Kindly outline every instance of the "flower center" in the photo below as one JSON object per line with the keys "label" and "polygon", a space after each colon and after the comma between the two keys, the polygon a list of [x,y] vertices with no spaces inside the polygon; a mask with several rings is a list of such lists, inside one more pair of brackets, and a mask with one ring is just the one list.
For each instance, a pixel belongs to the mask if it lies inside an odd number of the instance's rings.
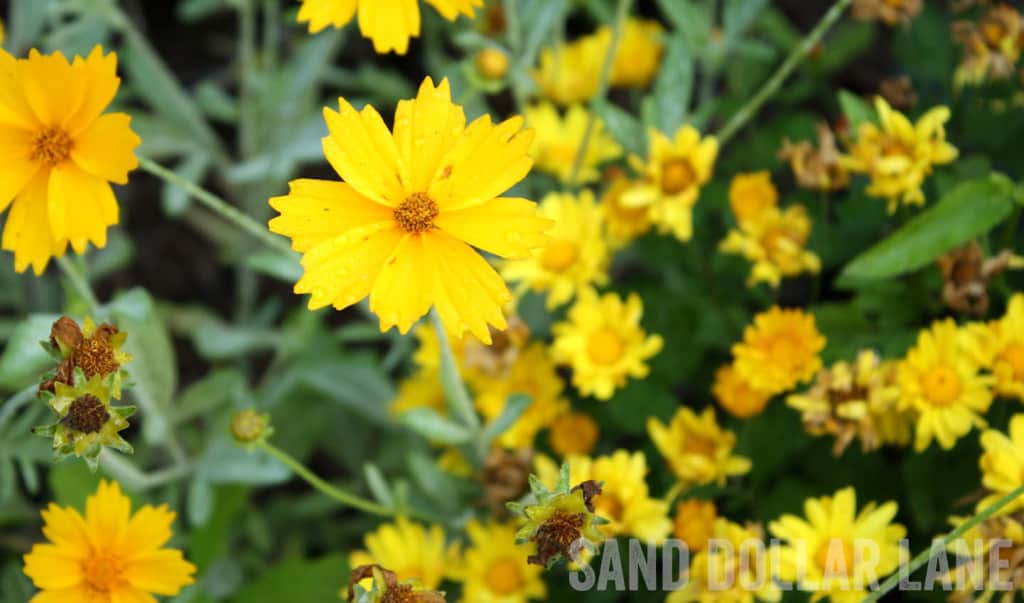
{"label": "flower center", "polygon": [[417,595],[414,591],[412,586],[399,584],[389,588],[380,603],[414,603],[417,599]]}
{"label": "flower center", "polygon": [[607,327],[596,331],[589,336],[587,345],[587,349],[590,359],[596,364],[605,366],[613,364],[621,359],[625,350],[625,343],[620,335]]}
{"label": "flower center", "polygon": [[434,228],[434,221],[440,213],[437,203],[426,193],[415,193],[406,199],[394,209],[393,214],[395,220],[403,231],[415,234],[419,234]]}
{"label": "flower center", "polygon": [[672,195],[678,194],[691,186],[696,180],[696,175],[689,161],[681,158],[666,160],[662,167],[662,189],[665,194]]}
{"label": "flower center", "polygon": [[574,265],[579,256],[578,246],[575,242],[566,240],[554,240],[545,247],[542,253],[540,260],[541,266],[546,270],[550,272],[561,273],[567,270]]}
{"label": "flower center", "polygon": [[83,562],[82,569],[86,582],[92,590],[102,593],[110,593],[122,580],[123,566],[119,559],[103,553],[98,553],[89,557]]}
{"label": "flower center", "polygon": [[99,432],[110,416],[104,404],[94,396],[87,394],[74,400],[71,404],[64,420],[71,429],[83,433],[95,433]]}
{"label": "flower center", "polygon": [[114,351],[108,340],[108,336],[101,331],[91,337],[85,339],[74,351],[74,361],[76,366],[81,368],[87,377],[92,377],[98,375],[102,376],[112,374],[120,368],[114,357]]}
{"label": "flower center", "polygon": [[69,158],[73,145],[73,141],[64,129],[57,127],[48,127],[37,134],[33,142],[33,150],[30,158],[51,168],[60,164]]}
{"label": "flower center", "polygon": [[1000,359],[1012,368],[1014,380],[1024,380],[1024,344],[1018,343],[1010,343],[1003,351],[1000,356]]}
{"label": "flower center", "polygon": [[1005,25],[996,19],[986,19],[981,26],[981,32],[988,45],[993,48],[998,48],[1001,44],[1007,32]]}
{"label": "flower center", "polygon": [[934,405],[943,406],[953,403],[960,395],[962,386],[960,378],[952,368],[944,365],[940,365],[933,368],[923,375],[921,379],[921,385],[926,398]]}
{"label": "flower center", "polygon": [[486,573],[486,582],[489,590],[493,593],[499,595],[509,595],[520,590],[524,582],[522,574],[518,563],[514,560],[506,557],[497,560],[491,564]]}
{"label": "flower center", "polygon": [[910,147],[903,141],[897,137],[893,136],[884,136],[880,142],[880,148],[882,156],[887,157],[909,157],[912,155]]}
{"label": "flower center", "polygon": [[714,440],[692,433],[686,433],[683,445],[683,452],[704,456],[709,458],[714,457],[716,447]]}
{"label": "flower center", "polygon": [[815,556],[815,562],[823,571],[823,577],[833,579],[851,576],[853,574],[855,561],[854,551],[851,543],[843,539],[831,538],[819,546]]}

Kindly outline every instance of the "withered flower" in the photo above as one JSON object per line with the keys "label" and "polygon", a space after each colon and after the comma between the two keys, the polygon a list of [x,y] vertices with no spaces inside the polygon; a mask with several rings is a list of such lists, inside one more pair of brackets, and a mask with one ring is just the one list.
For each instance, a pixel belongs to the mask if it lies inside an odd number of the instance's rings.
{"label": "withered flower", "polygon": [[987,258],[978,241],[973,241],[940,257],[936,261],[945,281],[942,294],[944,305],[957,312],[977,316],[986,316],[989,306],[988,285],[992,279],[1008,268],[1019,268],[1024,266],[1024,259],[1014,255],[1010,250],[1004,250],[995,256]]}
{"label": "withered flower", "polygon": [[923,10],[923,0],[854,0],[852,8],[852,14],[855,19],[867,21],[879,21],[891,26],[901,25],[906,26]]}
{"label": "withered flower", "polygon": [[[957,560],[965,560],[940,579],[953,581],[954,589],[948,598],[951,603],[991,602],[997,595],[999,603],[1012,603],[1017,592],[1024,587],[1024,512],[1019,512],[990,518],[966,532],[962,537],[951,541],[948,547],[949,551],[956,554]],[[968,517],[951,517],[950,525],[957,526],[967,521]]]}
{"label": "withered flower", "polygon": [[463,365],[468,372],[488,378],[501,378],[507,376],[520,353],[530,341],[530,328],[522,319],[515,315],[510,315],[507,319],[507,329],[503,331],[491,328],[492,343],[488,345],[473,338],[464,339],[463,360]]}
{"label": "withered flower", "polygon": [[528,490],[530,470],[533,460],[533,450],[527,449],[508,450],[498,447],[493,449],[485,460],[481,477],[487,502],[491,509],[493,514],[498,515],[505,511],[505,503],[519,499]]}
{"label": "withered flower", "polygon": [[96,325],[90,317],[86,317],[81,327],[72,319],[63,315],[53,324],[48,344],[50,352],[60,363],[54,373],[45,377],[40,386],[40,392],[55,393],[55,384],[73,385],[73,375],[76,369],[82,371],[86,378],[100,377],[109,384],[112,397],[119,399],[121,395],[121,386],[124,379],[123,366],[131,361],[131,356],[121,349],[128,334],[119,331],[116,326],[105,323]]}
{"label": "withered flower", "polygon": [[906,76],[901,76],[882,79],[879,85],[879,94],[894,108],[904,110],[912,109],[918,102],[918,97],[912,85],[910,78]]}
{"label": "withered flower", "polygon": [[[377,565],[364,565],[353,568],[349,583],[346,600],[353,603],[446,603],[445,593],[421,589],[410,583],[399,584],[396,573]],[[367,578],[373,578],[373,587],[371,591],[365,591],[360,588],[357,594],[357,584]]]}
{"label": "withered flower", "polygon": [[957,86],[970,85],[977,85],[991,79],[1004,79],[1012,75],[1024,44],[1024,19],[1019,11],[1007,4],[999,4],[990,8],[979,21],[959,20],[952,24],[953,39],[963,47],[963,59],[953,78]]}
{"label": "withered flower", "polygon": [[789,162],[798,185],[803,188],[822,191],[836,191],[846,188],[850,181],[849,172],[840,165],[840,155],[834,134],[827,124],[818,125],[818,147],[805,140],[793,145],[789,140],[783,140],[783,146],[778,155],[780,159]]}

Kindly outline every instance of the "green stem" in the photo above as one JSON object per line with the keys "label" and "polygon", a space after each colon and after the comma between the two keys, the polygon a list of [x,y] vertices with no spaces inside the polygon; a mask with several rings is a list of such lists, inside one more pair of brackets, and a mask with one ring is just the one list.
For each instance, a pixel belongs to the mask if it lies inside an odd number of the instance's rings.
{"label": "green stem", "polygon": [[76,263],[65,255],[57,258],[57,262],[66,277],[72,286],[87,303],[90,307],[90,311],[98,318],[101,311],[101,305],[91,287],[87,278],[84,273]]}
{"label": "green stem", "polygon": [[127,489],[134,492],[140,492],[153,489],[178,480],[187,476],[191,469],[190,463],[184,462],[179,462],[166,469],[148,473],[139,469],[127,458],[108,449],[104,449],[100,455],[100,462],[104,471]]}
{"label": "green stem", "polygon": [[336,501],[348,506],[374,515],[388,517],[395,515],[394,510],[350,493],[330,484],[318,476],[311,470],[289,454],[271,444],[265,440],[258,441],[257,447],[265,451],[288,467],[295,473],[321,493]]}
{"label": "green stem", "polygon": [[939,543],[930,547],[913,558],[909,564],[887,579],[874,591],[865,598],[861,603],[874,603],[898,586],[901,580],[907,578],[915,571],[928,563],[933,556],[944,553],[949,543],[959,538],[968,531],[989,518],[1019,497],[1024,494],[1024,485],[1018,487],[985,509],[969,519],[941,539]]}
{"label": "green stem", "polygon": [[610,44],[602,66],[597,93],[591,101],[587,125],[570,173],[567,183],[569,187],[575,186],[587,152],[597,121],[598,106],[605,100],[609,87],[609,82],[623,28],[630,11],[632,0],[619,0]]}
{"label": "green stem", "polygon": [[480,428],[480,420],[475,411],[473,403],[461,375],[444,326],[436,309],[431,309],[431,317],[439,344],[441,359],[441,377],[449,411],[453,417],[458,419],[466,426],[475,431]]}
{"label": "green stem", "polygon": [[149,159],[145,157],[139,157],[139,166],[143,170],[183,189],[198,201],[221,216],[255,237],[270,247],[289,255],[293,253],[287,241],[270,232],[266,227],[240,211],[221,198]]}
{"label": "green stem", "polygon": [[780,67],[762,87],[730,120],[722,129],[718,135],[719,143],[723,145],[727,142],[752,119],[766,102],[777,93],[785,80],[821,40],[827,32],[839,19],[851,4],[853,0],[838,0],[819,22],[795,48]]}

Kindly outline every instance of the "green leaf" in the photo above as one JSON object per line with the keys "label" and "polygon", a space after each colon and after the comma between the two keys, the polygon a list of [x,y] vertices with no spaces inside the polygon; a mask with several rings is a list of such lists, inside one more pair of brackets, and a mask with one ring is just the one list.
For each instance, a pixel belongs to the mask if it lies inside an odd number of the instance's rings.
{"label": "green leaf", "polygon": [[18,324],[8,340],[0,357],[0,388],[7,390],[21,389],[32,383],[38,382],[39,377],[48,368],[56,364],[38,343],[48,340],[52,324],[57,320],[58,315],[48,314],[31,314]]}
{"label": "green leaf", "polygon": [[644,105],[645,122],[670,136],[687,120],[693,88],[694,74],[693,54],[682,37],[676,36],[668,40],[665,58],[662,63],[662,67],[654,84],[652,94]]}
{"label": "green leaf", "polygon": [[[714,8],[713,3],[703,0],[658,0],[658,4],[661,10],[677,30],[683,33],[686,44],[693,55],[697,55],[706,48],[711,36],[714,16]],[[663,63],[663,68],[671,63],[666,59]]]}
{"label": "green leaf", "polygon": [[50,469],[48,475],[48,482],[53,495],[53,501],[62,506],[69,506],[79,509],[84,509],[86,498],[92,495],[97,489],[100,482],[101,476],[88,470],[84,463],[78,462],[66,462],[53,465]]}
{"label": "green leaf", "polygon": [[376,464],[367,462],[363,468],[368,488],[376,500],[383,505],[390,507],[394,505],[395,499],[392,493],[392,489],[388,484],[387,480]]}
{"label": "green leaf", "polygon": [[632,114],[605,100],[600,100],[596,106],[596,111],[609,133],[622,145],[626,152],[641,156],[645,154],[647,143],[644,125]]}
{"label": "green leaf", "polygon": [[922,268],[944,253],[966,243],[987,232],[1007,217],[1013,209],[1013,183],[1001,174],[994,173],[986,178],[961,183],[932,207],[923,211],[888,238],[856,258],[846,266],[840,275],[838,285],[843,286],[855,285],[857,281],[866,281],[890,278]]}
{"label": "green leaf", "polygon": [[865,123],[877,123],[877,116],[873,107],[867,102],[858,96],[845,90],[841,90],[838,96],[841,109],[848,122],[850,131],[854,132],[858,131],[861,125]]}
{"label": "green leaf", "polygon": [[504,434],[523,414],[529,406],[532,400],[530,395],[518,393],[509,397],[501,413],[490,423],[485,427],[484,434],[487,442],[490,442]]}
{"label": "green leaf", "polygon": [[416,408],[403,413],[399,417],[399,422],[433,442],[456,445],[467,443],[473,439],[473,432],[451,421],[429,408]]}
{"label": "green leaf", "polygon": [[348,570],[345,558],[338,553],[315,560],[288,559],[261,573],[250,582],[231,600],[236,603],[279,603],[283,601],[311,602],[318,601],[337,601],[339,591],[347,585]]}
{"label": "green leaf", "polygon": [[739,37],[750,28],[768,4],[768,0],[726,0],[723,11],[723,23],[726,34],[732,37]]}

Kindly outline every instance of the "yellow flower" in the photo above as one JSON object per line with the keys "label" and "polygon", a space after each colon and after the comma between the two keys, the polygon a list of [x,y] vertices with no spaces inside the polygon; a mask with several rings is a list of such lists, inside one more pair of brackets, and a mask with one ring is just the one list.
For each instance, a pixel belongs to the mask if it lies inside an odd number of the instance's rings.
{"label": "yellow flower", "polygon": [[584,36],[571,43],[562,44],[555,48],[547,47],[541,50],[539,68],[532,71],[531,75],[538,86],[543,97],[563,106],[586,102],[597,94],[601,71],[607,50],[607,42],[596,36]]}
{"label": "yellow flower", "polygon": [[716,540],[728,542],[731,549],[724,547],[700,550],[694,555],[689,575],[691,579],[679,590],[669,595],[665,603],[751,603],[755,600],[770,602],[780,601],[782,593],[778,585],[771,579],[770,554],[766,552],[758,554],[756,549],[751,548],[754,543],[764,541],[764,532],[759,524],[740,525],[723,518],[713,519],[708,529]]}
{"label": "yellow flower", "polygon": [[718,151],[718,143],[715,137],[709,136],[702,139],[699,132],[691,126],[682,126],[671,140],[655,129],[649,132],[650,143],[647,162],[633,156],[630,161],[645,179],[623,195],[623,202],[627,207],[649,207],[652,220],[660,233],[671,233],[680,241],[688,241],[692,235],[692,209],[698,200],[702,186],[710,180]]}
{"label": "yellow flower", "polygon": [[626,246],[638,237],[649,231],[652,226],[649,207],[628,207],[623,202],[623,195],[634,186],[633,182],[625,177],[617,177],[611,183],[602,197],[600,205],[604,217],[609,245],[612,250],[618,250]]}
{"label": "yellow flower", "polygon": [[916,346],[909,351],[900,365],[898,378],[901,389],[901,403],[903,407],[914,410],[918,416],[914,450],[921,451],[928,447],[934,437],[943,449],[951,449],[957,440],[968,433],[975,426],[982,429],[986,424],[982,416],[989,408],[992,398],[989,388],[991,378],[978,375],[979,367],[967,353],[965,340],[970,336],[958,329],[952,318],[932,324],[931,328],[919,334]]}
{"label": "yellow flower", "polygon": [[[613,64],[609,83],[614,86],[645,88],[649,85],[659,70],[664,50],[663,36],[665,31],[658,22],[653,20],[630,18],[625,22]],[[595,34],[603,39],[607,39],[606,45],[610,45],[612,32],[610,27],[604,26]]]}
{"label": "yellow flower", "polygon": [[776,306],[755,316],[753,325],[746,326],[743,342],[734,344],[732,351],[735,359],[734,367],[739,377],[756,389],[772,395],[784,392],[812,378],[821,365],[819,354],[825,346],[825,339],[816,329],[814,317],[798,309],[784,310]]}
{"label": "yellow flower", "polygon": [[568,402],[562,397],[563,383],[543,343],[535,342],[521,352],[506,378],[484,380],[478,384],[477,407],[485,418],[491,420],[497,418],[505,408],[509,397],[515,394],[526,394],[532,399],[525,412],[495,441],[506,448],[532,448],[536,434],[549,425],[569,408]]}
{"label": "yellow flower", "polygon": [[557,363],[571,365],[573,372],[572,382],[582,395],[593,395],[601,400],[609,400],[617,388],[623,387],[629,377],[641,379],[650,374],[646,361],[661,350],[663,342],[659,335],[647,335],[640,325],[643,309],[642,300],[635,294],[630,294],[624,302],[616,293],[608,293],[601,297],[592,289],[584,289],[568,314],[568,321],[554,325],[553,357]]}
{"label": "yellow flower", "polygon": [[756,217],[763,211],[767,209],[777,207],[779,195],[778,191],[772,181],[770,172],[766,171],[756,172],[736,175],[731,182],[729,192],[729,201],[732,212],[739,224]]}
{"label": "yellow flower", "polygon": [[562,458],[572,455],[587,455],[591,453],[599,439],[599,426],[589,415],[582,413],[568,412],[561,415],[552,423],[549,436],[549,440],[552,450]]}
{"label": "yellow flower", "polygon": [[448,80],[435,87],[429,77],[425,79],[416,99],[398,102],[394,131],[389,132],[377,111],[368,105],[359,113],[344,99],[339,99],[340,112],[324,109],[329,132],[323,143],[328,161],[345,182],[304,179],[292,181],[289,195],[269,200],[281,214],[269,222],[272,231],[292,238],[293,248],[300,252],[305,273],[295,286],[296,293],[311,293],[310,310],[330,305],[342,310],[369,295],[370,307],[379,317],[382,331],[396,325],[403,334],[434,305],[448,331],[460,338],[467,329],[482,341],[491,342],[488,324],[503,330],[506,325],[501,306],[512,298],[503,281],[474,247],[504,257],[526,257],[544,242],[543,232],[550,224],[538,216],[533,201],[498,196],[526,176],[532,165],[528,152],[533,134],[522,130],[522,118],[516,117],[495,126],[487,115],[466,126],[463,108],[452,103]]}
{"label": "yellow flower", "polygon": [[793,205],[783,211],[776,207],[766,208],[755,216],[741,221],[738,230],[731,230],[721,244],[721,250],[728,253],[740,254],[753,263],[747,283],[752,288],[757,282],[765,282],[777,289],[783,277],[794,276],[804,272],[817,273],[822,265],[817,255],[804,249],[812,227],[803,205]]}
{"label": "yellow flower", "polygon": [[838,491],[831,497],[812,498],[805,501],[805,519],[792,515],[785,515],[769,524],[770,533],[788,543],[780,548],[778,573],[783,580],[796,582],[800,590],[813,591],[812,602],[828,597],[835,603],[859,603],[867,594],[863,589],[873,578],[881,579],[898,568],[900,557],[900,541],[907,532],[903,526],[892,522],[897,512],[897,503],[890,501],[880,506],[870,503],[857,513],[855,491],[851,486]]}
{"label": "yellow flower", "polygon": [[737,418],[748,418],[761,414],[771,400],[771,395],[753,388],[739,376],[732,365],[724,365],[716,371],[712,392],[721,407]]}
{"label": "yellow flower", "polygon": [[507,53],[500,49],[493,47],[487,47],[480,50],[477,54],[475,63],[477,71],[480,75],[489,80],[502,80],[508,72],[511,61]]}
{"label": "yellow flower", "polygon": [[716,505],[711,501],[706,501],[698,499],[688,499],[677,504],[674,522],[673,536],[686,544],[688,550],[693,554],[706,548],[709,540],[713,537],[713,528],[718,515]]}
{"label": "yellow flower", "polygon": [[[978,512],[988,507],[1014,490],[1024,484],[1024,414],[1016,414],[1011,419],[1008,431],[1009,437],[998,430],[990,429],[983,432],[980,439],[983,450],[979,463],[983,475],[982,483],[989,492],[987,496],[977,503]],[[999,515],[1006,515],[1024,507],[1024,501],[1019,498],[998,511]]]}
{"label": "yellow flower", "polygon": [[155,508],[146,504],[132,515],[130,498],[122,494],[118,483],[102,481],[96,492],[87,499],[84,518],[75,508],[62,508],[53,503],[41,514],[45,525],[43,531],[50,543],[36,544],[24,558],[24,572],[42,592],[32,598],[29,603],[113,603],[129,601],[154,601],[151,594],[173,596],[192,583],[196,568],[184,559],[180,551],[162,547],[171,539],[175,514],[164,505]]}
{"label": "yellow flower", "polygon": [[15,59],[0,49],[0,157],[4,158],[0,173],[0,213],[13,203],[2,236],[2,249],[14,252],[15,271],[24,272],[30,264],[36,275],[41,275],[51,258],[63,256],[69,242],[76,253],[83,254],[90,242],[98,248],[106,247],[107,228],[118,223],[120,210],[109,182],[126,185],[129,173],[139,165],[133,151],[141,142],[130,126],[130,117],[123,113],[102,114],[118,91],[117,56],[96,47],[85,59],[76,56],[72,64],[59,52],[45,56],[32,49],[27,59]]}
{"label": "yellow flower", "polygon": [[435,369],[421,369],[401,381],[398,386],[397,397],[390,403],[389,410],[394,414],[399,414],[417,408],[426,408],[434,410],[443,416],[447,414],[446,400],[442,385],[439,371]]}
{"label": "yellow flower", "polygon": [[970,338],[967,343],[973,355],[983,367],[990,369],[995,380],[994,391],[1003,396],[1013,397],[1024,402],[1024,294],[1015,294],[1010,301],[1006,313],[1001,319],[988,324],[974,324],[969,327]]}
{"label": "yellow flower", "polygon": [[647,421],[648,434],[680,482],[685,486],[712,484],[724,485],[728,477],[742,475],[750,471],[751,463],[749,459],[733,454],[736,442],[735,434],[718,426],[713,407],[708,407],[699,415],[689,408],[681,406],[667,426],[656,418],[650,416]]}
{"label": "yellow flower", "polygon": [[429,590],[436,589],[458,558],[458,549],[457,545],[445,546],[445,533],[440,525],[432,525],[428,528],[399,516],[393,523],[385,523],[364,537],[365,551],[353,551],[348,558],[351,567],[377,564],[393,570],[397,575],[399,582],[413,581]]}
{"label": "yellow flower", "polygon": [[[418,0],[303,0],[298,15],[298,23],[308,23],[310,33],[317,33],[328,27],[340,28],[351,22],[358,12],[359,29],[363,36],[371,39],[377,53],[395,52],[403,56],[407,52],[410,39],[420,36],[421,15]],[[475,18],[475,8],[483,5],[483,0],[427,0],[446,20],[455,21],[460,14],[471,18]]]}
{"label": "yellow flower", "polygon": [[535,130],[536,135],[531,151],[538,170],[557,176],[565,184],[586,184],[600,179],[600,164],[617,159],[622,156],[622,147],[605,131],[602,119],[595,119],[586,153],[580,166],[580,170],[574,182],[570,181],[591,115],[582,105],[575,104],[569,107],[563,119],[552,103],[542,102],[525,108],[525,117],[527,125]]}
{"label": "yellow flower", "polygon": [[[546,586],[541,575],[544,568],[528,563],[522,547],[515,543],[517,530],[516,525],[499,523],[494,521],[484,524],[476,520],[471,520],[466,529],[472,544],[466,551],[463,560],[453,578],[464,582],[462,601],[469,603],[525,603],[530,600],[543,600],[547,593]],[[529,548],[536,548],[531,542]]]}
{"label": "yellow flower", "polygon": [[[590,480],[603,484],[602,493],[592,499],[596,515],[609,522],[598,526],[606,537],[630,535],[651,543],[659,544],[667,538],[672,529],[672,523],[668,516],[669,508],[666,502],[650,496],[646,480],[648,469],[646,458],[642,452],[632,452],[620,449],[610,455],[593,458],[572,454],[565,460],[570,466],[570,484],[577,484]],[[538,455],[535,460],[536,475],[546,487],[554,488],[558,481],[560,465],[544,455]]]}
{"label": "yellow flower", "polygon": [[901,204],[922,206],[925,202],[922,184],[935,165],[950,163],[958,156],[958,150],[946,141],[944,125],[951,117],[948,107],[934,107],[913,124],[901,113],[892,109],[882,97],[876,97],[875,104],[881,128],[870,121],[861,125],[849,154],[841,157],[841,165],[852,172],[866,174],[872,179],[867,191],[869,195],[888,199],[888,211],[893,214]]}
{"label": "yellow flower", "polygon": [[535,251],[530,258],[505,261],[500,269],[502,274],[508,281],[518,281],[524,289],[528,287],[537,292],[547,291],[546,307],[551,310],[571,300],[580,290],[592,285],[604,285],[608,279],[607,271],[609,260],[608,248],[604,239],[602,215],[595,202],[593,193],[585,189],[578,197],[565,193],[552,193],[546,196],[540,206],[540,215],[553,221],[555,225],[548,233],[549,239],[546,245]]}
{"label": "yellow flower", "polygon": [[[955,603],[966,603],[970,602],[989,603],[998,594],[1000,603],[1013,603],[1017,593],[1024,585],[1024,525],[1021,513],[991,517],[966,531],[961,537],[951,541],[946,549],[964,561],[945,576],[953,579],[957,590],[947,598]],[[971,518],[954,516],[949,519],[949,524],[957,528]],[[993,545],[998,545],[999,549],[993,550]]]}

